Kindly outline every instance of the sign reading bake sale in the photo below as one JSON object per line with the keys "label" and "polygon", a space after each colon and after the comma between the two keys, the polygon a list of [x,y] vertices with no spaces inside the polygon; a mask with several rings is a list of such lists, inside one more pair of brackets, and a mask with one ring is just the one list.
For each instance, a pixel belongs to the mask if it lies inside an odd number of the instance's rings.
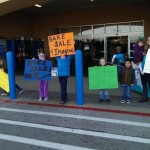
{"label": "sign reading bake sale", "polygon": [[71,33],[65,33],[49,36],[48,37],[48,41],[50,53],[50,57],[53,57],[66,55],[70,55],[74,54],[75,51],[74,46],[74,37],[73,32],[69,32]]}
{"label": "sign reading bake sale", "polygon": [[146,73],[150,73],[150,50],[149,48],[146,56],[146,58],[144,67],[144,71],[142,72]]}

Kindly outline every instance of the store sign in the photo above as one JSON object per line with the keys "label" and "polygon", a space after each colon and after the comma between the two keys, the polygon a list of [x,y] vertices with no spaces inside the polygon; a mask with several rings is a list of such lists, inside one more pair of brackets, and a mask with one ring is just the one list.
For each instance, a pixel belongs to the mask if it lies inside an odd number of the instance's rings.
{"label": "store sign", "polygon": [[1,69],[0,70],[0,88],[4,89],[8,94],[9,92],[9,87],[8,74],[6,73]]}
{"label": "store sign", "polygon": [[33,59],[35,60],[31,59],[26,59],[25,64],[24,79],[27,80],[50,80],[51,78],[51,72],[52,62],[50,61],[45,60]]}
{"label": "store sign", "polygon": [[70,55],[74,54],[75,50],[74,45],[74,37],[73,32],[69,32],[71,33],[65,33],[49,36],[48,37],[48,41],[50,53],[50,57],[54,57],[66,55]]}
{"label": "store sign", "polygon": [[146,56],[146,58],[144,67],[144,71],[142,72],[146,73],[150,73],[150,50],[149,48]]}
{"label": "store sign", "polygon": [[109,89],[118,88],[118,82],[117,71],[117,67],[115,66],[101,66],[99,67],[90,67],[88,68],[89,74],[89,89]]}

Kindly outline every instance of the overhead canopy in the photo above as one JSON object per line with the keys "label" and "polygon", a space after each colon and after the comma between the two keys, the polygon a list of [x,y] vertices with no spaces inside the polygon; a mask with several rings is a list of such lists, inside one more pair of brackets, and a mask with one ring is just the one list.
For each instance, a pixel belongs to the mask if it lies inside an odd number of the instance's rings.
{"label": "overhead canopy", "polygon": [[[87,0],[10,0],[4,3],[0,3],[0,16],[2,16],[9,13],[16,11],[18,11],[29,14],[36,14],[45,13],[49,13],[52,11],[58,11],[70,9],[85,8],[101,6],[109,5],[113,5],[129,3],[134,6],[139,2],[150,2],[149,0],[112,0],[93,0],[95,1]],[[42,8],[38,8],[34,7],[35,4],[39,4],[43,6]]]}

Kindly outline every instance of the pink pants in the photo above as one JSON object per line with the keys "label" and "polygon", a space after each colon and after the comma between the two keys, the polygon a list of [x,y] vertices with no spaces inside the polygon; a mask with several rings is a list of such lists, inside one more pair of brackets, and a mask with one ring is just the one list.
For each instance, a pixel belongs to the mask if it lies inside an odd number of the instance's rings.
{"label": "pink pants", "polygon": [[48,80],[40,80],[39,83],[39,97],[43,98],[48,97]]}

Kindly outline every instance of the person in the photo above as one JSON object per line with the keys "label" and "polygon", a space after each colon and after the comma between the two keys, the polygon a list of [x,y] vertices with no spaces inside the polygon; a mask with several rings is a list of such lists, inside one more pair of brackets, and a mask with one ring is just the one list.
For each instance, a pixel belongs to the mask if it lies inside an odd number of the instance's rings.
{"label": "person", "polygon": [[132,67],[130,59],[126,59],[125,62],[125,66],[122,68],[119,79],[119,83],[121,84],[122,94],[122,98],[121,103],[125,103],[130,104],[130,101],[132,97],[131,94],[131,85],[132,87],[135,83],[135,73],[133,68]]}
{"label": "person", "polygon": [[146,57],[148,50],[150,51],[150,35],[147,39],[147,43],[145,44],[144,51],[143,60],[139,65],[139,67],[141,79],[143,90],[142,95],[142,99],[138,102],[141,103],[149,101],[148,100],[148,86],[150,89],[150,74],[148,73],[144,73],[143,70],[144,72],[144,68]]}
{"label": "person", "polygon": [[135,64],[137,64],[138,65],[141,61],[142,63],[143,58],[144,46],[144,41],[143,40],[139,38],[134,46],[133,60]]}
{"label": "person", "polygon": [[[109,95],[108,90],[104,89],[100,89],[100,102],[103,102],[105,100],[108,104],[110,102],[109,97]],[[104,58],[100,58],[99,63],[100,66],[106,66],[106,62]]]}
{"label": "person", "polygon": [[61,101],[63,101],[59,104],[65,104],[67,101],[67,84],[68,76],[70,76],[70,61],[72,56],[70,55],[62,55],[64,56],[60,56],[56,57],[57,62],[58,74],[59,81],[60,85],[61,97]]}
{"label": "person", "polygon": [[[0,69],[1,69],[6,73],[8,73],[6,60],[4,58],[0,58]],[[22,89],[18,84],[15,84],[16,89],[19,90],[19,94],[22,94],[24,90],[23,91],[23,87]],[[8,93],[7,93],[4,89],[2,94],[1,92],[1,96],[6,96],[10,94]]]}
{"label": "person", "polygon": [[118,79],[120,74],[120,73],[123,66],[125,62],[124,53],[123,55],[121,46],[117,46],[116,49],[116,54],[114,54],[112,58],[112,62],[113,64],[116,63],[117,65]]}
{"label": "person", "polygon": [[[41,100],[47,101],[48,99],[48,80],[39,80],[39,101],[43,101]],[[38,56],[40,60],[45,60],[45,56],[43,52],[40,52]]]}

